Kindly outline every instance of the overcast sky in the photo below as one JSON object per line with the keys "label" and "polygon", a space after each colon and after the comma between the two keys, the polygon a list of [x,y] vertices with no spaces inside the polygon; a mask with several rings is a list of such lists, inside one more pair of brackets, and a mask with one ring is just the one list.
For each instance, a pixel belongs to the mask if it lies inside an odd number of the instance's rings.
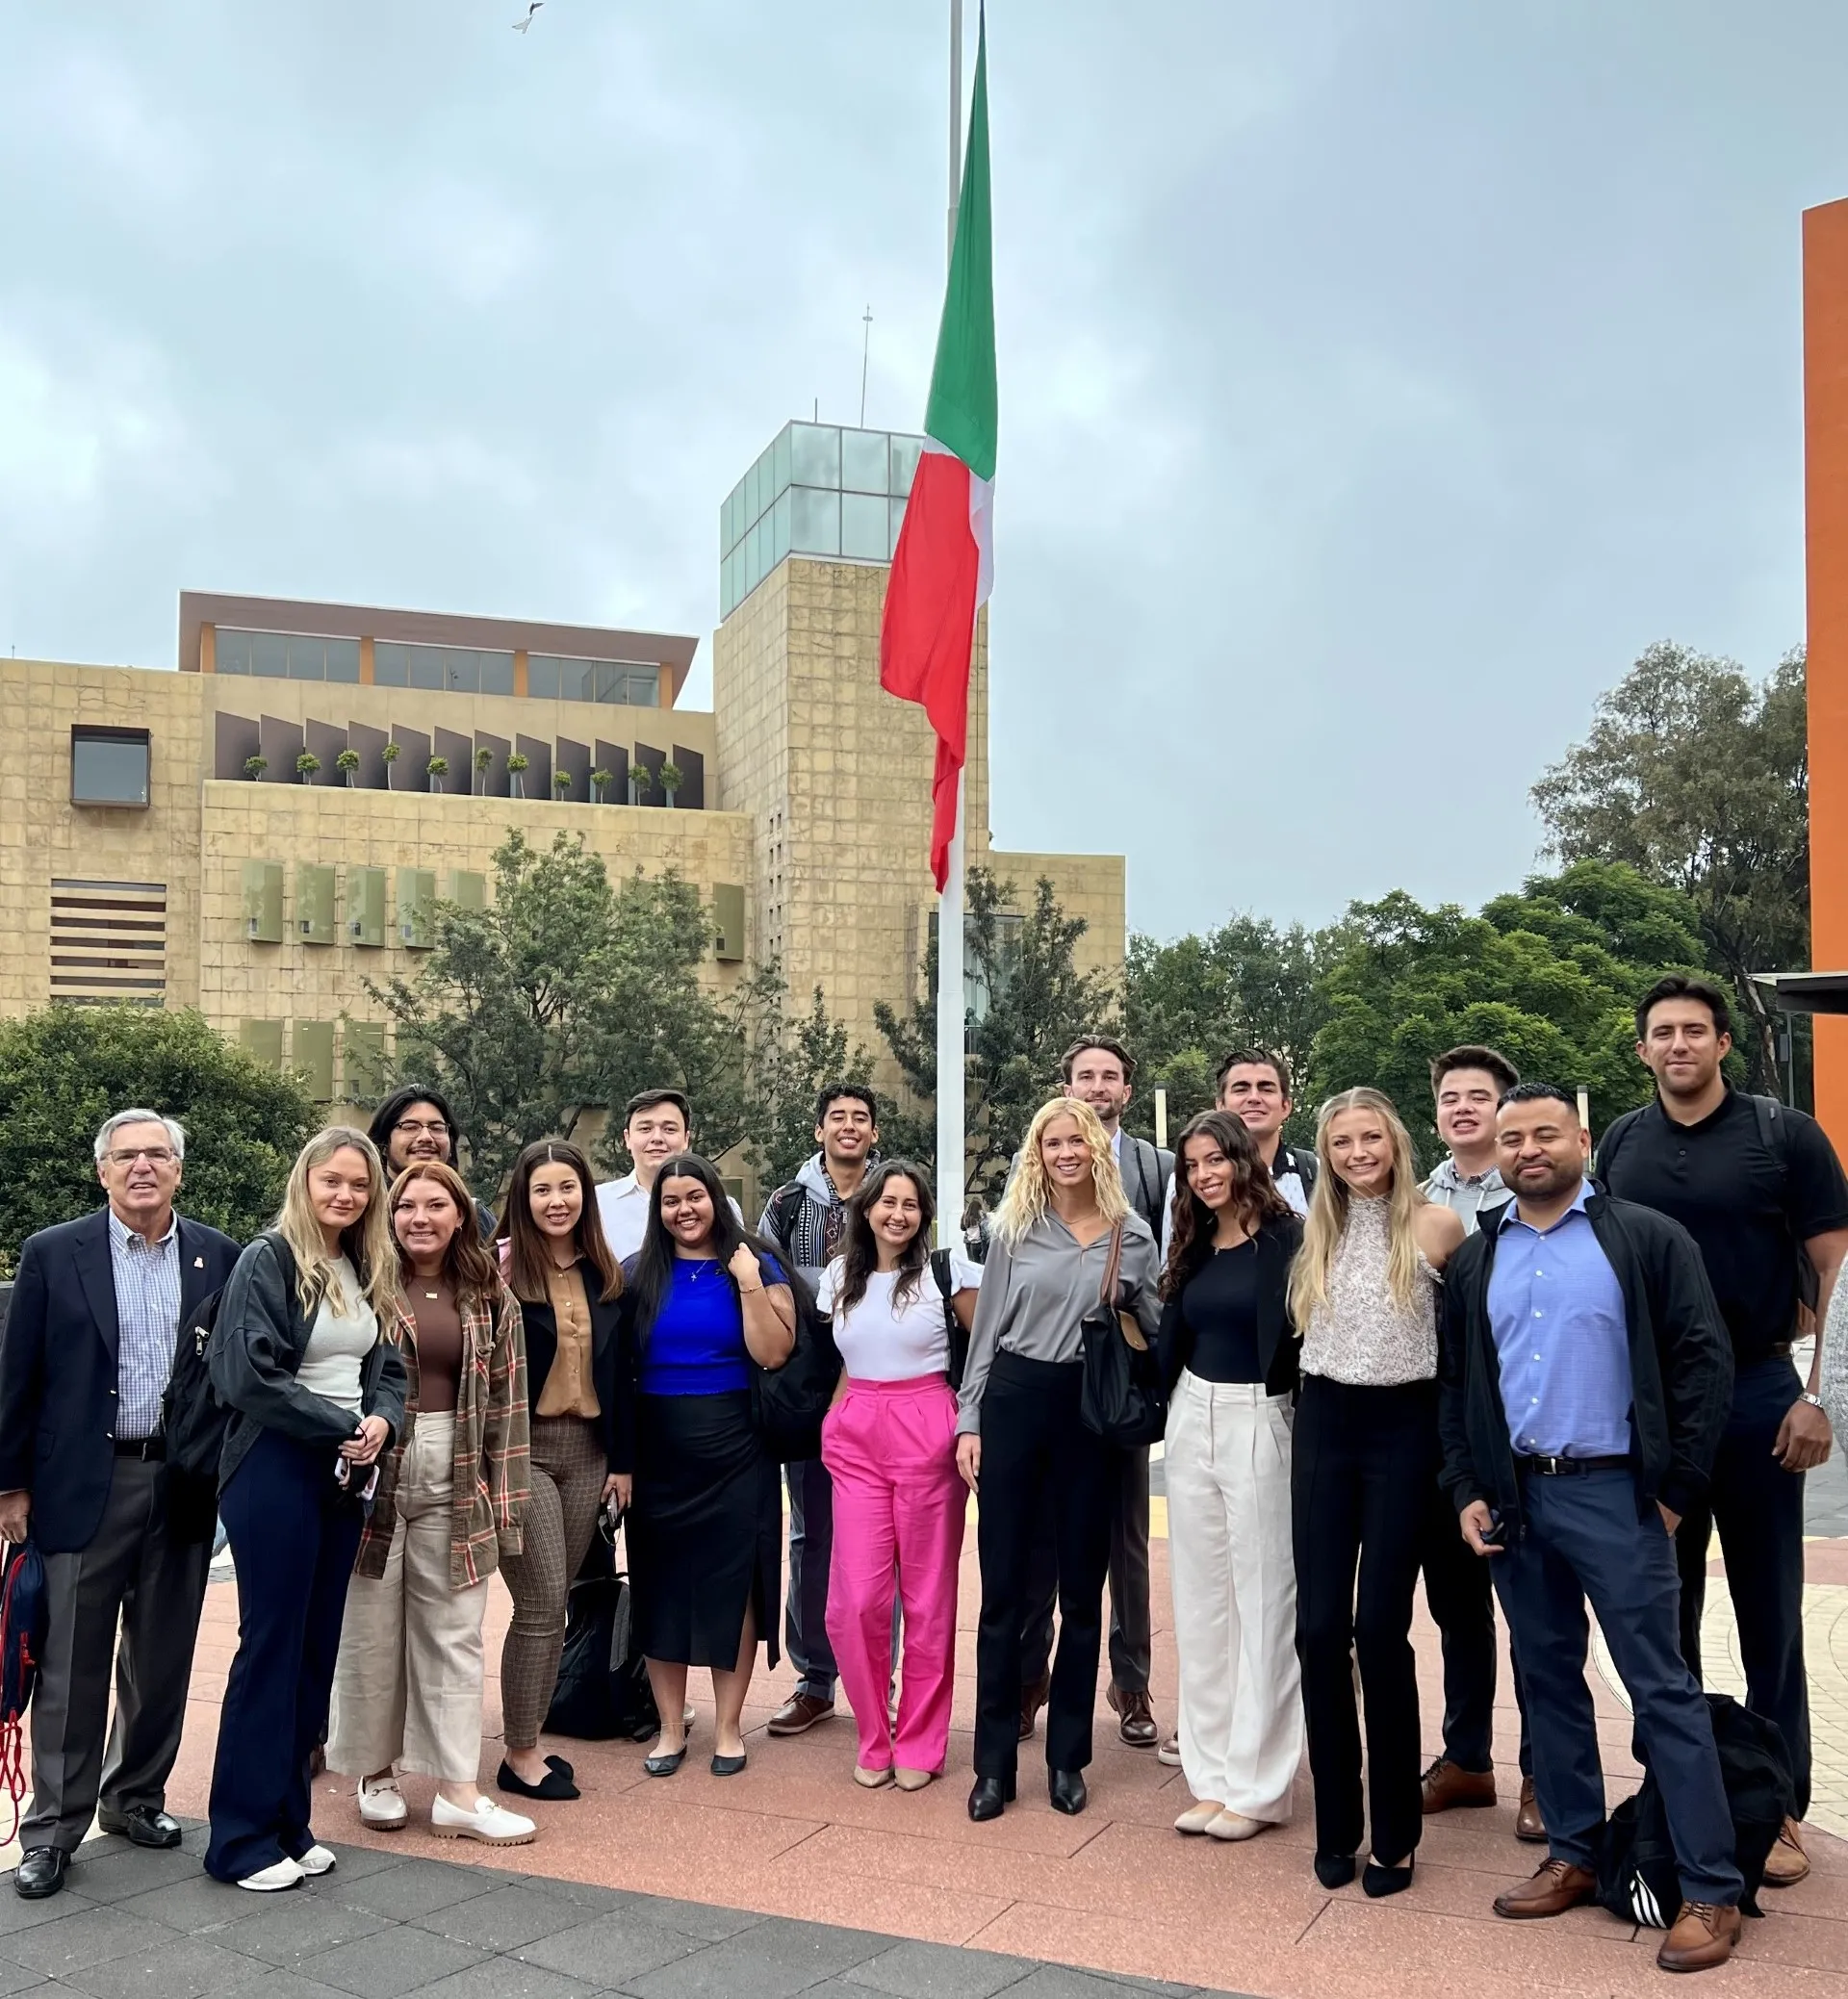
{"label": "overcast sky", "polygon": [[[1848,9],[1835,0],[994,0],[990,44],[1001,417],[993,642],[994,835],[1005,847],[1126,851],[1132,926],[1168,935],[1244,909],[1313,921],[1393,888],[1472,904],[1517,882],[1536,854],[1526,790],[1646,643],[1666,636],[1766,669],[1803,634],[1799,211],[1848,194]],[[947,0],[547,0],[528,35],[509,32],[526,0],[91,0],[84,7],[0,2],[0,642],[24,655],[170,666],[182,586],[700,632],[691,702],[708,701],[720,499],[787,417],[858,418],[862,310],[874,309],[868,422],[905,429],[920,421],[943,275]]]}

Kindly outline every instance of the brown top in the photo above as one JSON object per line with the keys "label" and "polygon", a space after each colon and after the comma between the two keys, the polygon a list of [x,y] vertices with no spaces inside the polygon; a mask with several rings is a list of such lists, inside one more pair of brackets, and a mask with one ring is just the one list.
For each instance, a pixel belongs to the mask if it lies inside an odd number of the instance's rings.
{"label": "brown top", "polygon": [[556,1352],[533,1414],[540,1417],[572,1416],[596,1420],[602,1413],[593,1379],[593,1331],[589,1304],[580,1270],[575,1266],[567,1269],[548,1269],[547,1289],[556,1326]]}
{"label": "brown top", "polygon": [[407,1307],[414,1326],[418,1371],[417,1410],[421,1413],[453,1413],[457,1406],[459,1377],[463,1362],[463,1327],[453,1288],[447,1275],[428,1280],[412,1273],[403,1281]]}

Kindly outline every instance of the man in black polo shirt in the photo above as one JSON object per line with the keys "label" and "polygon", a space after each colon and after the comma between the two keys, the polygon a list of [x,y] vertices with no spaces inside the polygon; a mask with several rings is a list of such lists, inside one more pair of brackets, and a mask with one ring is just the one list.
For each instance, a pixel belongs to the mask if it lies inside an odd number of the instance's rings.
{"label": "man in black polo shirt", "polygon": [[[1732,1341],[1735,1368],[1732,1406],[1706,1505],[1690,1508],[1678,1536],[1683,1654],[1698,1678],[1707,1561],[1711,1529],[1717,1524],[1736,1620],[1750,1708],[1779,1724],[1791,1756],[1799,1820],[1807,1810],[1810,1785],[1810,1740],[1802,1627],[1804,1473],[1828,1459],[1833,1435],[1816,1392],[1824,1315],[1848,1243],[1848,1182],[1821,1127],[1801,1112],[1731,1089],[1720,1069],[1732,1043],[1727,997],[1707,980],[1671,974],[1656,983],[1637,1008],[1638,1055],[1657,1080],[1656,1101],[1613,1122],[1599,1148],[1598,1172],[1611,1194],[1670,1214],[1696,1239]],[[1815,1279],[1816,1355],[1807,1391],[1791,1362],[1806,1261]],[[1772,1885],[1791,1884],[1810,1870],[1793,1822],[1773,1852],[1764,1879]]]}

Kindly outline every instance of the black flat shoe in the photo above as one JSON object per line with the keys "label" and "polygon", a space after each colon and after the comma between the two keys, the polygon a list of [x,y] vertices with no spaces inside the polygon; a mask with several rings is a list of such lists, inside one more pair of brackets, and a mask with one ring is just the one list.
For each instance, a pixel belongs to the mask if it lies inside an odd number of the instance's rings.
{"label": "black flat shoe", "polygon": [[58,1893],[64,1885],[70,1857],[62,1849],[47,1846],[29,1850],[22,1857],[15,1871],[15,1891],[23,1899],[42,1899]]}
{"label": "black flat shoe", "polygon": [[1412,1885],[1414,1866],[1413,1858],[1409,1855],[1402,1864],[1391,1866],[1381,1865],[1369,1858],[1361,1880],[1364,1893],[1371,1898],[1377,1899],[1404,1891]]}
{"label": "black flat shoe", "polygon": [[496,1781],[497,1788],[504,1793],[527,1799],[549,1802],[564,1802],[578,1799],[581,1795],[574,1781],[552,1769],[538,1784],[529,1783],[519,1776],[504,1759],[500,1766]]}
{"label": "black flat shoe", "polygon": [[1005,1779],[990,1777],[978,1777],[968,1796],[967,1807],[968,1817],[975,1822],[986,1822],[999,1817],[1007,1805],[1014,1800],[1016,1780],[1011,1776]]}
{"label": "black flat shoe", "polygon": [[643,1767],[646,1774],[651,1777],[666,1778],[676,1774],[683,1763],[687,1751],[684,1742],[680,1749],[671,1753],[656,1753],[645,1758]]}
{"label": "black flat shoe", "polygon": [[1318,1880],[1324,1888],[1334,1890],[1349,1884],[1355,1880],[1356,1862],[1353,1855],[1333,1855],[1317,1852],[1314,1860],[1314,1868]]}
{"label": "black flat shoe", "polygon": [[741,1773],[747,1765],[747,1754],[741,1753],[734,1756],[714,1755],[710,1759],[709,1770],[714,1777],[731,1777]]}
{"label": "black flat shoe", "polygon": [[163,1811],[147,1806],[137,1806],[124,1812],[98,1812],[99,1829],[108,1833],[126,1836],[133,1845],[153,1850],[168,1850],[180,1846],[183,1831],[178,1821]]}
{"label": "black flat shoe", "polygon": [[575,1781],[575,1766],[562,1757],[554,1755],[548,1755],[545,1759],[549,1768],[568,1782]]}
{"label": "black flat shoe", "polygon": [[1063,1814],[1074,1816],[1084,1811],[1088,1804],[1088,1791],[1082,1771],[1054,1769],[1049,1772],[1049,1797],[1052,1807]]}

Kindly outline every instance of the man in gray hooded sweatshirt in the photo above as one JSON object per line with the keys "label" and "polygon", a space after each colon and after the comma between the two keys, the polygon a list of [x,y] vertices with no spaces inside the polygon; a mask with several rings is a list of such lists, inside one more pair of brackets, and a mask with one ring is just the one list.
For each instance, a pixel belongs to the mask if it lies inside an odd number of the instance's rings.
{"label": "man in gray hooded sweatshirt", "polygon": [[[858,1083],[834,1083],[819,1090],[815,1111],[815,1138],[820,1149],[766,1204],[758,1232],[800,1270],[812,1289],[843,1243],[846,1205],[861,1184],[877,1144],[877,1103],[872,1090]],[[832,1479],[817,1460],[793,1462],[786,1467],[789,1500],[788,1555],[785,1647],[798,1674],[797,1689],[766,1725],[771,1735],[796,1735],[834,1714],[837,1668],[825,1627],[834,1526]]]}

